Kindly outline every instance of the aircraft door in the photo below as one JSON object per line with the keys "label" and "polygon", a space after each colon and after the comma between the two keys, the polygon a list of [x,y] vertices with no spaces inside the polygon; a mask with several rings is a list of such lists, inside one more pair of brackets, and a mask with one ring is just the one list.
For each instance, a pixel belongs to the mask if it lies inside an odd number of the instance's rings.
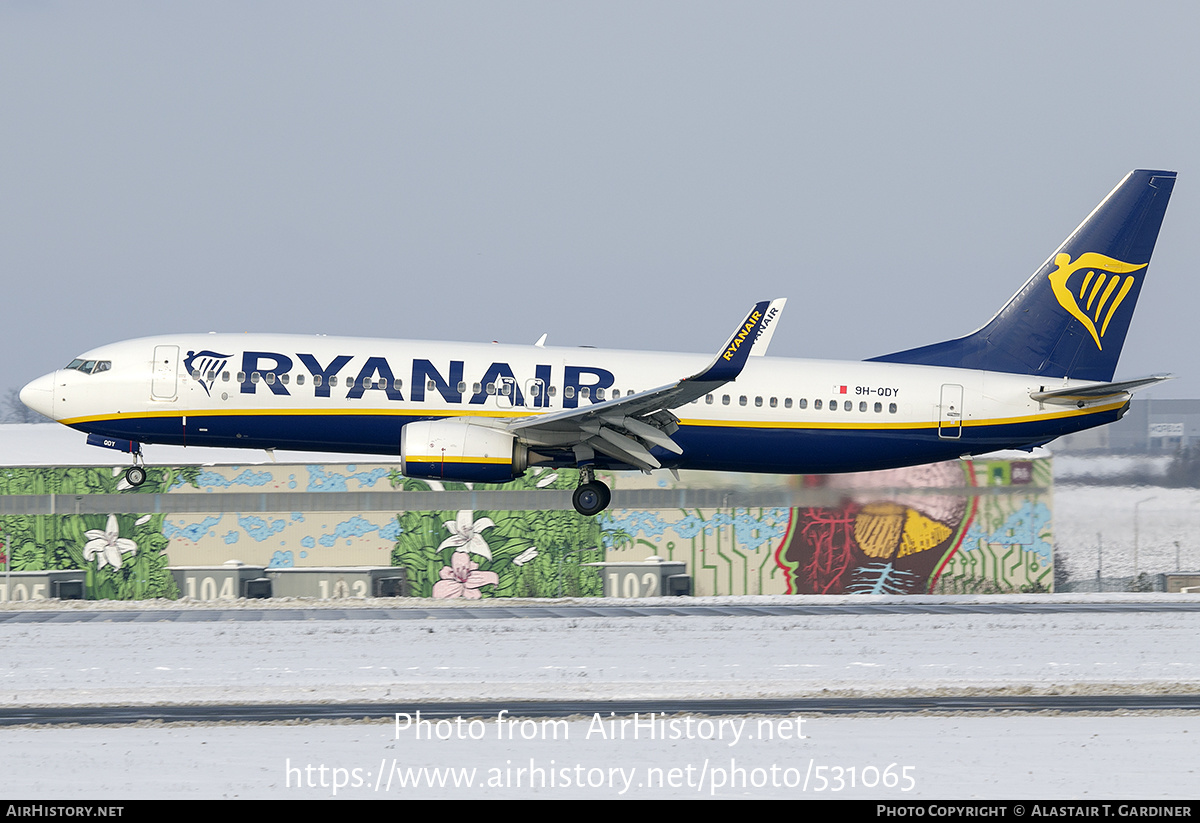
{"label": "aircraft door", "polygon": [[152,376],[151,397],[155,400],[175,400],[177,392],[177,367],[179,355],[179,346],[164,345],[154,347],[154,356]]}
{"label": "aircraft door", "polygon": [[943,384],[941,388],[941,397],[939,417],[939,438],[946,439],[959,439],[961,435],[963,415],[963,386],[955,384]]}
{"label": "aircraft door", "polygon": [[520,407],[523,399],[520,394],[516,381],[508,377],[501,377],[497,382],[496,387],[497,391],[496,396],[497,406],[502,409],[510,409],[516,407]]}

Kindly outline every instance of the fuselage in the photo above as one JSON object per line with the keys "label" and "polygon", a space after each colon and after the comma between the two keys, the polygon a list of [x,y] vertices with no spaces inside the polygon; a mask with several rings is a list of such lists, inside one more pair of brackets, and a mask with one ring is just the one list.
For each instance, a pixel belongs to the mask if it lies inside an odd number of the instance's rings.
{"label": "fuselage", "polygon": [[[144,338],[99,347],[23,389],[22,400],[43,414],[81,431],[145,443],[398,455],[402,426],[416,420],[459,418],[502,421],[582,407],[669,384],[704,367],[711,356],[597,349],[266,334],[203,334]],[[1120,418],[1129,398],[1083,408],[1044,405],[1030,398],[1030,393],[1088,383],[1001,372],[881,362],[850,362],[751,357],[737,379],[707,396],[672,410],[680,425],[673,437],[683,454],[653,450],[662,465],[673,468],[774,473],[829,473],[899,467],[1007,448],[1027,447]],[[547,455],[551,464],[576,465],[570,452]],[[600,455],[596,465],[622,469],[622,463]]]}

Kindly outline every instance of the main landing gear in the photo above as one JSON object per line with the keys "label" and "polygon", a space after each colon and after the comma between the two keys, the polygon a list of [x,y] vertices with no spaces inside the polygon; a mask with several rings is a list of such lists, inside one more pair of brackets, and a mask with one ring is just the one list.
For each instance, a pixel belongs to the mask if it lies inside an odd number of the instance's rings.
{"label": "main landing gear", "polygon": [[611,501],[611,491],[607,485],[594,479],[594,470],[589,466],[580,468],[580,478],[581,482],[573,494],[572,502],[576,511],[585,516],[594,516],[607,508]]}

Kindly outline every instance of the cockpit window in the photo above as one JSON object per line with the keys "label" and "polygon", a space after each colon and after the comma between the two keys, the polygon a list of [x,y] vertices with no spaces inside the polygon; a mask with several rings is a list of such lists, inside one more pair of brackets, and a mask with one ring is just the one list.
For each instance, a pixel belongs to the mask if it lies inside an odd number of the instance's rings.
{"label": "cockpit window", "polygon": [[88,374],[92,374],[107,371],[111,369],[111,361],[102,361],[75,359],[64,368],[71,370],[76,370]]}

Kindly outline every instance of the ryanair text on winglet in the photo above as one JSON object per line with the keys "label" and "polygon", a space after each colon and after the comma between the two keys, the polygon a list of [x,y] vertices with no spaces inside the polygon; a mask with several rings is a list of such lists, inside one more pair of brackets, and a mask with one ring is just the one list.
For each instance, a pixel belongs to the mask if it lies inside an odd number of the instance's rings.
{"label": "ryanair text on winglet", "polygon": [[748,318],[743,328],[733,339],[722,356],[726,361],[730,360],[740,347],[742,343],[754,328],[756,324],[761,317],[761,312],[755,310]]}

